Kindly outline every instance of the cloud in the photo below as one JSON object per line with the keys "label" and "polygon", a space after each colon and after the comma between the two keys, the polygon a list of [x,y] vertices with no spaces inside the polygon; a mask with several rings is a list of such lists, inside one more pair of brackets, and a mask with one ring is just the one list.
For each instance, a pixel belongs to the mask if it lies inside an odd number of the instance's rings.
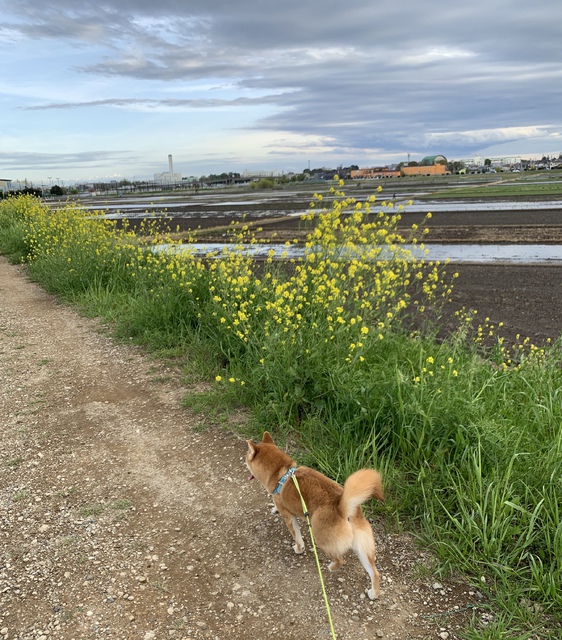
{"label": "cloud", "polygon": [[113,107],[146,110],[165,110],[210,109],[241,107],[256,105],[278,104],[281,97],[276,95],[253,98],[249,97],[240,97],[229,100],[223,99],[182,99],[172,98],[162,99],[140,98],[116,98],[79,102],[70,102],[52,103],[23,107],[22,110],[33,111],[67,109],[106,107]]}
{"label": "cloud", "polygon": [[426,146],[447,145],[452,145],[461,146],[466,145],[475,146],[483,146],[517,140],[533,139],[538,138],[545,138],[552,135],[548,127],[530,126],[525,127],[507,127],[495,129],[474,130],[466,131],[436,132],[424,135],[422,144]]}
{"label": "cloud", "polygon": [[403,55],[399,54],[393,58],[393,64],[398,65],[412,66],[425,65],[446,60],[455,61],[457,62],[477,56],[475,52],[454,47],[444,47],[436,47],[419,51],[407,53]]}
{"label": "cloud", "polygon": [[78,165],[82,165],[89,168],[100,168],[116,162],[122,164],[138,159],[132,153],[124,151],[91,151],[89,152],[65,153],[6,152],[0,152],[0,167],[7,166],[16,171],[28,169],[33,170],[47,170],[53,172],[72,169]]}
{"label": "cloud", "polygon": [[[540,11],[524,0],[474,1],[458,4],[404,0],[401,4],[363,2],[344,5],[338,0],[287,0],[275,3],[258,0],[192,0],[183,3],[176,0],[102,0],[20,0],[16,5],[0,0],[4,18],[0,30],[0,50],[7,87],[2,95],[6,125],[13,131],[26,131],[33,125],[39,135],[63,125],[83,143],[83,111],[102,128],[110,129],[124,147],[141,151],[138,130],[159,129],[163,146],[179,143],[165,115],[191,139],[206,130],[209,141],[226,140],[234,129],[264,133],[263,155],[292,157],[301,151],[337,160],[337,156],[373,158],[428,151],[462,155],[495,144],[522,144],[534,140],[554,144],[553,132],[562,131],[562,69],[562,40],[559,36],[562,8],[559,0],[543,0]],[[89,145],[97,144],[92,132]]]}

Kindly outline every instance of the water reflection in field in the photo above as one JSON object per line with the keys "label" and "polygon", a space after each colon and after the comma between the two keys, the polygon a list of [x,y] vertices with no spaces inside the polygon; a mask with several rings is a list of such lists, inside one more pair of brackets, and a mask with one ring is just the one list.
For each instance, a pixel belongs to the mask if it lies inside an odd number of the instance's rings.
{"label": "water reflection in field", "polygon": [[[194,215],[223,215],[229,212],[243,210],[247,207],[248,211],[259,212],[263,216],[293,215],[299,216],[307,212],[309,198],[281,193],[269,196],[254,196],[246,194],[244,198],[236,199],[231,195],[222,197],[209,195],[173,198],[169,197],[110,199],[93,203],[83,202],[79,207],[86,210],[105,211],[108,218],[113,219],[144,217],[148,215],[164,215],[178,217],[190,217]],[[421,201],[413,198],[410,205],[408,199],[403,197],[396,200],[386,200],[396,208],[403,206],[406,213],[475,212],[562,210],[562,200],[505,200],[467,201],[461,200],[439,201],[433,200]],[[360,195],[356,201],[361,202],[366,199]],[[382,198],[377,204],[384,209]]]}
{"label": "water reflection in field", "polygon": [[425,213],[431,211],[432,213],[445,212],[494,211],[527,211],[550,210],[558,210],[562,209],[562,200],[531,200],[527,201],[523,200],[517,200],[495,201],[489,199],[484,202],[478,200],[469,202],[463,201],[449,201],[445,202],[429,201],[422,202],[414,200],[411,205],[405,205],[405,211],[409,213]]}
{"label": "water reflection in field", "polygon": [[[562,245],[523,245],[447,244],[426,244],[424,250],[418,245],[402,245],[402,249],[410,250],[413,257],[434,261],[441,261],[483,263],[506,263],[529,264],[537,263],[562,264]],[[307,249],[298,245],[287,246],[283,244],[248,244],[239,246],[237,250],[256,258],[265,258],[271,255],[276,259],[304,258]],[[163,250],[168,249],[185,251],[197,255],[213,255],[220,257],[221,253],[233,248],[233,245],[218,243],[194,243],[179,246],[161,245],[156,249]],[[392,257],[391,250],[382,247],[379,259],[386,260]]]}

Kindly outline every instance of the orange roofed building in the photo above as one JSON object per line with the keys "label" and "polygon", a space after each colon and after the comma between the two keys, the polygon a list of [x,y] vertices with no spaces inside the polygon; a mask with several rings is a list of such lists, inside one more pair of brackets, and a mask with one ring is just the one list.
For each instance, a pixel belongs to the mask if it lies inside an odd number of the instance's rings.
{"label": "orange roofed building", "polygon": [[377,167],[352,170],[350,175],[352,179],[376,179],[391,178],[403,176],[418,176],[441,175],[447,175],[451,173],[446,169],[447,159],[442,155],[426,156],[417,166],[403,166],[398,170],[392,170],[385,167]]}
{"label": "orange roofed building", "polygon": [[419,175],[423,176],[436,175],[446,175],[451,173],[446,169],[447,159],[442,155],[426,156],[417,166],[403,166],[401,170],[403,176]]}
{"label": "orange roofed building", "polygon": [[377,179],[397,177],[401,175],[399,170],[391,170],[385,167],[374,167],[372,168],[367,168],[355,170],[351,170],[350,177],[351,175],[351,179]]}

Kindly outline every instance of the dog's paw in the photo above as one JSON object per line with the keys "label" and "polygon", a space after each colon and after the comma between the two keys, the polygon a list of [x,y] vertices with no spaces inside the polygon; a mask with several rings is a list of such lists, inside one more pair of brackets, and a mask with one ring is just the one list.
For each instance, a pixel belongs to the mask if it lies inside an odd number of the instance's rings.
{"label": "dog's paw", "polygon": [[305,549],[304,543],[299,545],[299,544],[295,543],[293,546],[293,549],[295,553],[300,555],[300,554],[304,553]]}
{"label": "dog's paw", "polygon": [[333,560],[329,565],[328,568],[330,572],[335,572],[339,570],[344,563],[343,559],[335,559],[337,560]]}
{"label": "dog's paw", "polygon": [[367,590],[366,591],[366,592],[370,600],[374,600],[378,598],[379,596],[379,594],[372,588]]}

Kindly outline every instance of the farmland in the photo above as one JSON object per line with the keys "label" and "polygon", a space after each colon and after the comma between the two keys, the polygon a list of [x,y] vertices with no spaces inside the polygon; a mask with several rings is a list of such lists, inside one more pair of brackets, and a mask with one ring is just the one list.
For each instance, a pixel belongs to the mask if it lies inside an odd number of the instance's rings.
{"label": "farmland", "polygon": [[[2,251],[25,260],[31,275],[53,293],[110,324],[117,338],[131,340],[158,355],[187,362],[185,375],[207,387],[188,394],[183,402],[196,413],[247,411],[253,418],[238,426],[242,432],[256,435],[266,426],[293,446],[299,459],[341,480],[358,466],[373,465],[381,469],[389,490],[383,514],[388,523],[413,528],[440,560],[440,571],[459,570],[485,588],[494,609],[497,635],[542,627],[555,636],[560,613],[559,485],[560,471],[560,346],[555,316],[547,313],[560,282],[556,266],[469,265],[463,282],[462,265],[441,265],[410,259],[399,229],[429,237],[437,216],[414,212],[407,225],[400,200],[409,194],[348,196],[338,186],[325,197],[316,196],[303,224],[307,224],[307,257],[288,268],[271,259],[259,265],[231,250],[217,260],[201,259],[188,253],[151,251],[142,241],[161,242],[152,223],[162,218],[183,219],[157,204],[150,215],[103,217],[70,205],[53,211],[30,199],[1,205]],[[259,203],[270,215],[258,217],[256,208],[237,202],[251,212],[232,229],[233,244],[266,240],[251,220],[287,218],[287,206],[271,217],[271,203]],[[233,199],[213,204],[203,233],[224,235]],[[380,245],[398,247],[393,260],[380,260]],[[199,235],[197,216],[186,215],[190,234]],[[122,220],[149,220],[133,233]],[[461,311],[463,290],[478,303]],[[431,208],[431,198],[418,191],[415,201],[427,198],[420,207]],[[521,322],[527,322],[534,335],[517,332]],[[472,638],[485,637],[475,621]],[[486,227],[485,204],[477,213]],[[548,213],[557,226],[556,205]]]}

